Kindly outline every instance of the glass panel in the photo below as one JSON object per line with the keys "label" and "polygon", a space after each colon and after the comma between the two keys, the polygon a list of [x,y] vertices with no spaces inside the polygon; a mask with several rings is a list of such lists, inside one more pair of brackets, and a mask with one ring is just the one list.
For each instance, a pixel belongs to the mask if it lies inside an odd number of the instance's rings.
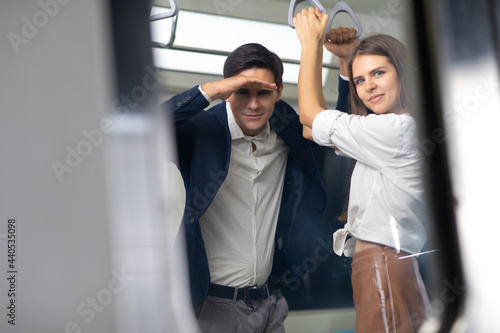
{"label": "glass panel", "polygon": [[[430,242],[435,239],[433,225],[435,218],[428,216],[426,205],[428,198],[424,190],[426,165],[421,166],[436,140],[429,142],[426,136],[410,138],[411,134],[422,135],[423,110],[426,106],[422,99],[420,71],[424,70],[417,55],[420,47],[414,37],[416,28],[414,7],[411,1],[388,0],[375,2],[348,3],[356,13],[364,29],[363,38],[379,33],[391,36],[398,40],[408,49],[407,86],[413,120],[407,116],[397,116],[403,127],[400,145],[392,146],[397,141],[388,141],[386,136],[363,137],[359,149],[375,156],[369,163],[348,149],[343,152],[355,158],[339,155],[332,149],[316,146],[313,150],[327,194],[327,204],[313,247],[313,254],[280,274],[281,279],[288,283],[282,289],[291,311],[286,322],[287,332],[320,331],[313,326],[323,321],[329,331],[353,330],[355,324],[353,294],[373,295],[377,301],[365,304],[372,310],[384,308],[385,317],[381,315],[377,319],[363,319],[361,324],[372,325],[379,323],[383,329],[394,327],[392,312],[398,318],[404,314],[415,317],[415,325],[422,325],[425,316],[433,312],[440,315],[439,295],[434,292],[440,288],[440,272],[436,273],[436,259],[439,254],[440,242]],[[286,25],[284,11],[271,30],[268,22],[259,22],[257,14],[254,21],[248,19],[248,12],[245,20],[186,12],[185,16],[193,14],[209,19],[204,25],[211,28],[213,21],[235,22],[239,28],[227,28],[217,33],[209,33],[201,39],[199,29],[193,29],[193,24],[181,25],[183,10],[179,15],[178,38],[172,50],[155,49],[155,63],[166,74],[165,86],[180,92],[197,84],[221,79],[222,64],[228,52],[247,41],[261,42],[282,57],[287,67],[296,67],[291,79],[286,78],[282,98],[298,111],[297,83],[300,45],[294,31]],[[367,210],[365,218],[351,206],[350,216],[358,215],[349,222],[351,227],[367,223],[366,230],[350,229],[357,237],[371,242],[362,244],[368,251],[356,250],[356,267],[353,278],[352,256],[338,255],[333,252],[333,234],[346,226],[337,218],[347,210],[351,179],[354,168],[356,182],[363,178],[362,163],[374,169],[369,182],[362,184],[360,207]],[[329,109],[335,109],[338,97],[339,63],[337,57],[326,52],[322,74],[324,95]],[[300,328],[298,313],[305,314],[301,311],[312,311],[323,319],[308,319],[308,328]],[[332,27],[353,26],[344,15],[339,15]],[[380,161],[388,146],[394,148],[399,157]],[[335,1],[323,1],[327,13],[335,6]],[[205,57],[217,58],[217,65],[209,65]],[[390,131],[382,134],[390,134],[401,128],[393,128],[384,123]],[[380,145],[372,152],[374,140],[380,140]],[[228,45],[215,44],[215,38],[217,42],[230,40]],[[235,32],[238,36],[224,38],[226,34]],[[371,292],[364,289],[369,283],[373,283]],[[274,33],[258,32],[261,27]],[[162,52],[167,54],[167,62],[163,62]],[[439,138],[440,132],[434,131],[434,138]],[[371,314],[360,310],[365,318]],[[333,326],[331,318],[339,318]],[[412,297],[406,294],[413,289]],[[352,277],[356,283],[353,291]],[[180,57],[173,60],[176,52]],[[286,38],[286,43],[277,43]],[[180,37],[185,33],[191,37]]]}

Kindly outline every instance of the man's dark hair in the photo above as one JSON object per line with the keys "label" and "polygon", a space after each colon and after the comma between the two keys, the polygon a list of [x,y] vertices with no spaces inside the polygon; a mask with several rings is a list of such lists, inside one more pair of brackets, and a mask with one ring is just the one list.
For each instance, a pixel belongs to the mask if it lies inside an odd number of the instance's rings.
{"label": "man's dark hair", "polygon": [[269,69],[274,75],[276,87],[280,87],[282,83],[283,68],[283,64],[280,58],[276,54],[260,44],[254,43],[248,43],[250,44],[245,44],[235,49],[227,58],[224,64],[223,74],[225,79],[236,75],[243,70],[254,68],[260,68]]}

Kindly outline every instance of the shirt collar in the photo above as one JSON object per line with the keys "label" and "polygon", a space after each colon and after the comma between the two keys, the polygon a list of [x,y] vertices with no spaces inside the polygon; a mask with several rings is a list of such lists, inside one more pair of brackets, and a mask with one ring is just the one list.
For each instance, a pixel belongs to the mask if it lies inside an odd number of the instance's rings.
{"label": "shirt collar", "polygon": [[229,129],[230,131],[232,141],[233,140],[244,138],[248,140],[255,140],[264,141],[268,139],[270,132],[270,127],[268,120],[265,125],[261,130],[259,134],[255,136],[245,136],[242,130],[235,120],[234,115],[231,108],[230,103],[226,103],[226,109]]}

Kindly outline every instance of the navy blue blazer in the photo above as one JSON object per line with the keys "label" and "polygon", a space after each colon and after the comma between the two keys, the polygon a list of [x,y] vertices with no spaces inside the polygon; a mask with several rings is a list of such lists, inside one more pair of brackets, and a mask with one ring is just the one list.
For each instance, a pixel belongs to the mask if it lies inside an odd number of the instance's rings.
{"label": "navy blue blazer", "polygon": [[[209,206],[228,173],[231,150],[231,137],[228,125],[225,101],[205,111],[204,110],[209,104],[196,86],[189,90],[173,97],[161,106],[172,114],[175,128],[178,158],[178,167],[182,175],[186,192],[185,208],[179,237],[184,237],[187,251],[192,301],[195,306],[201,304],[207,296],[210,279],[209,265],[199,223],[200,218]],[[295,110],[284,101],[280,100],[275,105],[274,112],[269,121],[271,127],[290,148],[285,173],[285,180],[275,238],[275,249],[273,261],[272,275],[281,275],[295,265],[302,266],[304,260],[313,256],[313,252],[317,226],[320,221],[326,205],[326,195],[311,147],[312,142],[303,138],[301,125]]]}

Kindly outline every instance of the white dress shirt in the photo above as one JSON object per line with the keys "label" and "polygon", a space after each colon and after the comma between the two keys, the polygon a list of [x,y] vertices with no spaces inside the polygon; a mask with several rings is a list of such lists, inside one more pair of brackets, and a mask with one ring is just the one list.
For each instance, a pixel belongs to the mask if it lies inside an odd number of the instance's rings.
{"label": "white dress shirt", "polygon": [[[233,287],[261,286],[267,282],[273,262],[275,231],[280,207],[288,152],[288,148],[281,138],[270,129],[269,121],[258,136],[245,136],[235,120],[228,102],[227,105],[228,123],[232,140],[228,175],[221,185],[210,206],[200,219],[201,230],[207,253],[212,283]],[[257,148],[252,152],[252,141]]]}
{"label": "white dress shirt", "polygon": [[[314,141],[323,146],[336,146],[341,154],[357,160],[352,176],[348,212],[348,221],[344,228],[334,232],[334,250],[339,255],[351,256],[354,251],[355,239],[378,243],[412,254],[420,252],[426,240],[426,232],[423,226],[426,220],[425,207],[423,200],[423,183],[417,136],[416,122],[409,114],[371,114],[367,116],[350,115],[336,110],[325,110],[314,118],[312,132]],[[354,237],[346,241],[348,235]]]}

